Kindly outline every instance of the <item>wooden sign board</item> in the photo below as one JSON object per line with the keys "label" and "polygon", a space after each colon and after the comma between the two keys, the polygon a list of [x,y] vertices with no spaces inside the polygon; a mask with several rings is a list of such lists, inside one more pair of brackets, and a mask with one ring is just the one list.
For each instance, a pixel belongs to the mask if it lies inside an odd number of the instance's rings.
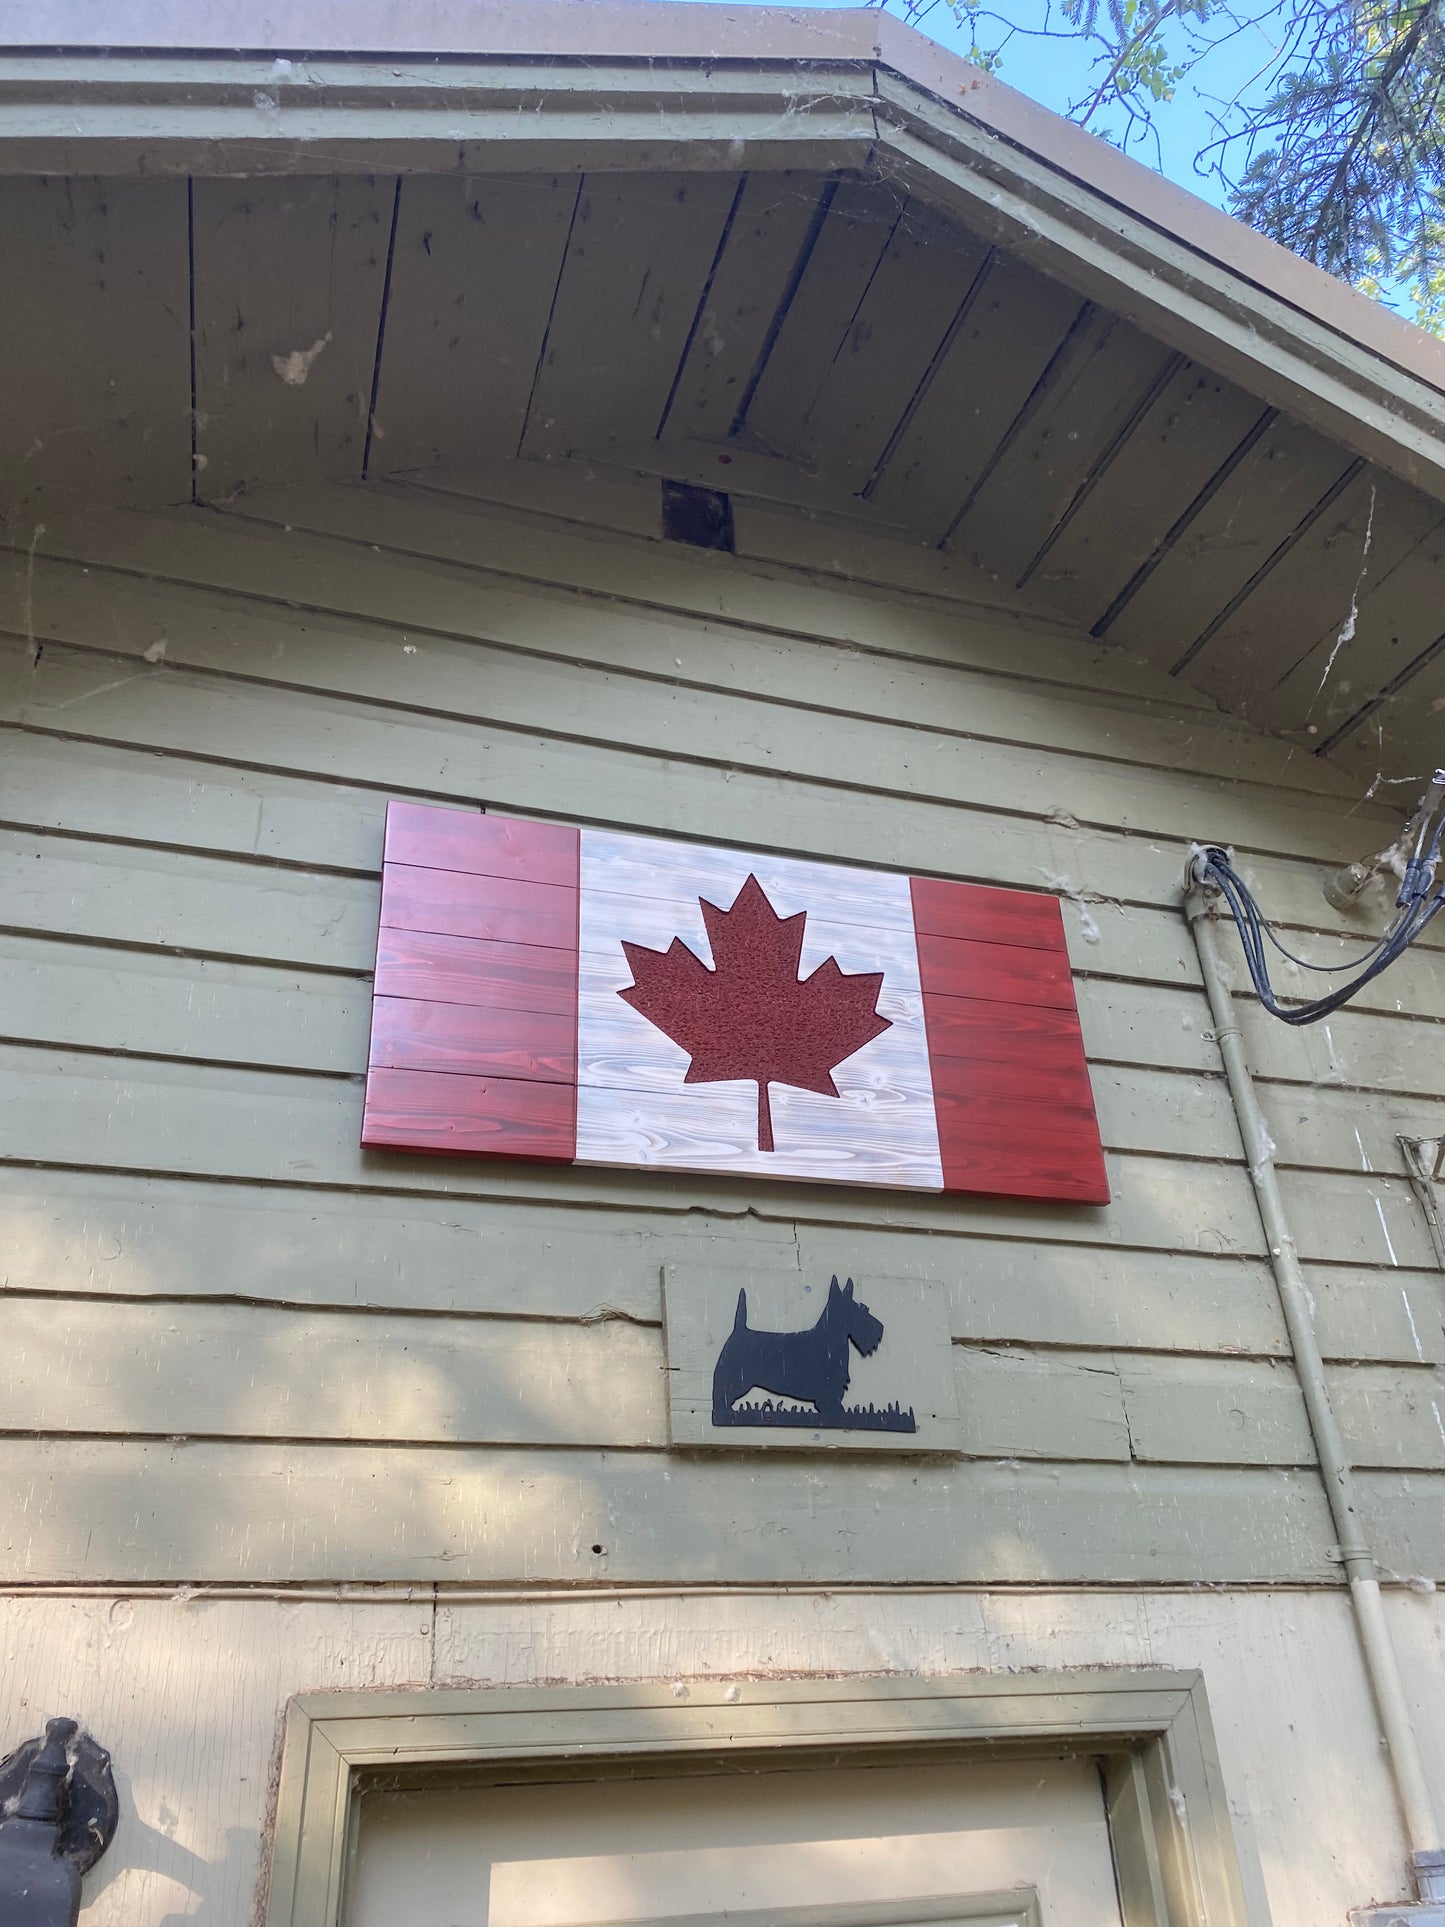
{"label": "wooden sign board", "polygon": [[946,1294],[941,1286],[900,1278],[810,1278],[740,1270],[664,1266],[664,1307],[671,1442],[677,1447],[753,1450],[958,1453],[960,1446],[957,1389]]}
{"label": "wooden sign board", "polygon": [[1058,903],[1054,897],[395,802],[388,811],[364,1146],[1105,1203],[1109,1195]]}

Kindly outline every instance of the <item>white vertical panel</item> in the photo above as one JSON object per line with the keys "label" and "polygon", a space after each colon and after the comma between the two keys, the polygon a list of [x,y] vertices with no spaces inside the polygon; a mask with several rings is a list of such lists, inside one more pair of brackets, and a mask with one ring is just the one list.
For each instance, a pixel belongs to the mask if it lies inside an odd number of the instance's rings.
{"label": "white vertical panel", "polygon": [[[581,843],[578,1160],[940,1190],[942,1175],[907,877],[583,829]],[[891,1027],[833,1069],[838,1098],[775,1084],[770,1089],[776,1149],[758,1150],[756,1086],[744,1080],[686,1085],[690,1055],[619,996],[634,980],[621,944],[626,940],[664,951],[677,936],[706,964],[713,963],[699,900],[729,909],[751,873],[780,917],[806,912],[800,969],[805,979],[831,955],[844,973],[884,972],[877,1009]]]}

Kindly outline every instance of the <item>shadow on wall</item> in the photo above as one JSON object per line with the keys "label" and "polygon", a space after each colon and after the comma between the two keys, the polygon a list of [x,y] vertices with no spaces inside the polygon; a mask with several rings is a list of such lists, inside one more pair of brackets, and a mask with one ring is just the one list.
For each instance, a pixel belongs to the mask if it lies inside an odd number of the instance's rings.
{"label": "shadow on wall", "polygon": [[[102,1910],[105,1917],[134,1916],[141,1893],[126,1894],[126,1888],[153,1887],[141,1912],[157,1927],[231,1927],[248,1912],[258,1869],[260,1842],[257,1831],[236,1825],[225,1828],[223,1851],[210,1860],[194,1852],[169,1833],[148,1824],[138,1813],[132,1782],[118,1762],[113,1762],[120,1800],[120,1821],[112,1848],[83,1883],[82,1917],[113,1888],[120,1887]],[[173,1884],[177,1903],[183,1891],[192,1904],[178,1904],[164,1913],[149,1911],[165,1903],[151,1884],[150,1875]],[[178,1825],[182,1816],[163,1802],[158,1813],[164,1825]]]}

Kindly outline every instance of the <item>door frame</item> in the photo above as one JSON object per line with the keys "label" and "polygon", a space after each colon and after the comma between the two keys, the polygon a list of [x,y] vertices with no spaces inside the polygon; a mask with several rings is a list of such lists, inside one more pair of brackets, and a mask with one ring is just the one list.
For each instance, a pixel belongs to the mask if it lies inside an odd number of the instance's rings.
{"label": "door frame", "polygon": [[299,1696],[287,1706],[265,1913],[266,1927],[340,1927],[346,1872],[354,1848],[357,1795],[368,1786],[674,1773],[807,1769],[1028,1753],[1083,1754],[1100,1759],[1125,1927],[1268,1927],[1247,1910],[1202,1677],[1197,1671],[1103,1669],[1077,1672],[771,1680],[718,1678],[581,1687],[444,1689]]}

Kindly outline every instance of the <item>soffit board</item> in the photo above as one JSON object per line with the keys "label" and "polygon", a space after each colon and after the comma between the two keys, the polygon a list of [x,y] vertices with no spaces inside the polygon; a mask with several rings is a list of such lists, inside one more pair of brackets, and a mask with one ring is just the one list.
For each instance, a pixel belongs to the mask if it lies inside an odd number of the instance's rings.
{"label": "soffit board", "polygon": [[[722,8],[546,5],[484,15],[492,58],[421,60],[316,59],[295,107],[269,56],[229,59],[203,49],[244,11],[211,10],[187,54],[12,53],[0,79],[0,166],[142,164],[160,180],[120,180],[86,206],[97,260],[150,196],[176,201],[118,327],[109,275],[104,341],[163,340],[175,395],[128,398],[110,365],[86,420],[110,424],[102,460],[71,464],[82,486],[144,503],[183,497],[194,454],[198,500],[325,475],[344,481],[484,459],[591,460],[737,488],[960,554],[997,578],[1001,590],[1139,652],[1271,729],[1395,770],[1429,755],[1438,679],[1445,403],[1434,380],[1440,345],[872,11],[798,16]],[[510,246],[503,338],[480,343],[452,324],[476,292],[477,261],[447,240],[448,224],[473,248],[479,227],[529,243],[524,273]],[[461,385],[478,407],[445,410],[415,371],[454,348],[510,373],[507,394]],[[21,230],[72,232],[72,185],[31,178],[5,190],[39,199]],[[65,438],[43,419],[16,421],[13,472],[40,477]],[[341,38],[325,8],[261,17],[273,44],[297,45],[298,21]],[[407,15],[411,37],[460,39],[444,8]],[[137,5],[115,40],[181,21]],[[57,276],[56,301],[74,319],[96,293]],[[629,275],[650,291],[645,327],[632,300],[605,305]],[[194,393],[185,391],[187,301],[195,305]],[[31,360],[55,337],[41,314],[27,323]],[[605,382],[586,345],[608,332]],[[668,59],[635,57],[645,27]],[[732,359],[713,353],[724,309]],[[196,173],[183,213],[175,169]]]}

